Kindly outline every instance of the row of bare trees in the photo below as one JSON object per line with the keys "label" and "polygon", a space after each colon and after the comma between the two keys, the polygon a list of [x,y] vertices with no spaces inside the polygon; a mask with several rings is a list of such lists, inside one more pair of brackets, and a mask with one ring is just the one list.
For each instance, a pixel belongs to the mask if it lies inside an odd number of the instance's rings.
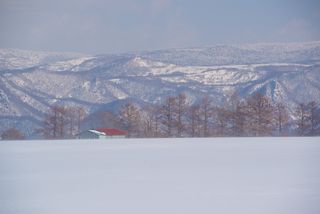
{"label": "row of bare trees", "polygon": [[132,102],[129,102],[122,106],[116,114],[110,111],[100,112],[94,116],[86,117],[85,111],[81,108],[77,107],[63,106],[53,106],[50,111],[45,120],[43,132],[46,138],[56,139],[57,138],[71,138],[81,131],[81,123],[87,123],[87,128],[109,127],[125,129],[128,133],[128,137],[201,137],[224,136],[287,136],[291,135],[308,136],[320,135],[320,112],[318,104],[315,102],[297,105],[294,112],[290,112],[284,103],[272,103],[267,97],[258,93],[246,99],[240,99],[237,95],[233,95],[221,106],[214,105],[214,100],[207,96],[202,98],[198,103],[190,105],[185,94],[167,97],[161,105],[150,105],[141,107]]}
{"label": "row of bare trees", "polygon": [[188,102],[184,94],[169,97],[160,105],[149,106],[141,109],[133,103],[128,103],[120,109],[119,119],[129,133],[129,137],[199,137],[222,136],[287,136],[291,135],[308,136],[320,135],[320,110],[318,105],[315,101],[305,104],[300,104],[295,108],[294,112],[290,112],[284,103],[272,103],[267,97],[257,93],[245,100],[241,100],[235,94],[222,106],[215,106],[213,100],[208,97],[203,97],[199,103],[191,105]]}
{"label": "row of bare trees", "polygon": [[[135,135],[146,137],[199,137],[222,136],[260,136],[283,135],[288,135],[289,118],[288,113],[284,105],[280,104],[274,105],[264,96],[256,94],[245,101],[241,101],[236,95],[232,96],[226,104],[222,107],[215,106],[212,99],[208,97],[203,97],[199,103],[192,105],[188,104],[185,94],[181,94],[175,97],[168,97],[162,105],[149,107],[142,110],[146,117],[141,117],[138,110],[135,118],[140,118],[140,122],[136,122],[135,129]],[[134,107],[134,104],[126,104]]]}
{"label": "row of bare trees", "polygon": [[22,132],[21,133],[18,129],[14,128],[9,128],[5,130],[1,133],[0,138],[2,140],[21,140],[25,139],[25,137]]}
{"label": "row of bare trees", "polygon": [[59,105],[55,105],[50,108],[50,111],[45,118],[44,125],[42,131],[45,138],[50,139],[59,139],[72,138],[81,131],[81,124],[86,115],[86,113],[84,109],[80,107],[68,106]]}
{"label": "row of bare trees", "polygon": [[309,135],[311,136],[320,135],[319,127],[320,121],[320,110],[318,104],[314,101],[313,101],[306,104],[301,103],[296,107],[295,111],[297,130],[297,134],[301,136]]}

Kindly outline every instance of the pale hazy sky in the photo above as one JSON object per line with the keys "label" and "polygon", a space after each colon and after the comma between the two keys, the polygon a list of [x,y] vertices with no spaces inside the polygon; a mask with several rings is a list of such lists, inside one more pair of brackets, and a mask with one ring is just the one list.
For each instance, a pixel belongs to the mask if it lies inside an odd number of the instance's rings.
{"label": "pale hazy sky", "polygon": [[66,51],[73,51],[89,53],[108,53],[181,47],[208,46],[216,44],[229,44],[267,42],[295,42],[320,40],[320,0],[314,0],[168,0],[0,0],[0,48],[15,48],[37,50]]}

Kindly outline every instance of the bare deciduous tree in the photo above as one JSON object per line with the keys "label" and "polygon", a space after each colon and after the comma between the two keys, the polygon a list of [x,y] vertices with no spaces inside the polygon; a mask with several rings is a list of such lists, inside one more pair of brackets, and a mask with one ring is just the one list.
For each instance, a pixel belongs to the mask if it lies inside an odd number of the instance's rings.
{"label": "bare deciduous tree", "polygon": [[47,115],[45,119],[44,126],[44,134],[46,138],[53,139],[64,138],[64,128],[66,124],[65,124],[67,120],[66,117],[65,107],[63,106],[55,105],[50,108],[50,111]]}
{"label": "bare deciduous tree", "polygon": [[81,130],[81,125],[85,118],[87,114],[84,108],[80,107],[75,107],[75,109],[74,109],[76,121],[74,122],[76,122],[77,130],[77,135]]}
{"label": "bare deciduous tree", "polygon": [[317,134],[317,127],[319,124],[320,119],[318,106],[317,102],[313,101],[312,101],[307,104],[308,114],[308,118],[310,128],[309,135],[314,136]]}
{"label": "bare deciduous tree", "polygon": [[50,110],[46,116],[44,121],[44,125],[43,132],[45,137],[49,139],[55,139],[72,138],[77,134],[79,133],[80,129],[80,125],[83,120],[85,116],[85,112],[83,108],[78,107],[58,105],[55,105],[50,108]]}
{"label": "bare deciduous tree", "polygon": [[206,96],[201,100],[200,109],[200,113],[202,121],[202,132],[204,137],[206,137],[210,136],[210,122],[212,118],[212,111],[213,109],[212,104],[212,100],[207,96]]}
{"label": "bare deciduous tree", "polygon": [[164,128],[164,133],[166,137],[170,137],[175,135],[174,128],[175,128],[176,120],[176,114],[175,116],[176,109],[175,111],[176,103],[176,98],[174,97],[168,97],[165,101],[165,102],[162,106],[161,111],[160,109],[161,117],[161,122]]}
{"label": "bare deciduous tree", "polygon": [[128,132],[128,137],[139,137],[141,133],[140,134],[141,126],[141,117],[140,112],[137,106],[131,102],[130,102],[121,107],[120,116],[121,121],[125,128]]}
{"label": "bare deciduous tree", "polygon": [[200,110],[200,106],[198,105],[195,105],[191,106],[188,112],[188,119],[189,123],[188,128],[188,134],[192,137],[200,137],[201,131],[201,125]]}
{"label": "bare deciduous tree", "polygon": [[271,135],[272,128],[273,122],[272,124],[273,118],[273,107],[271,103],[267,97],[259,93],[254,94],[251,98],[249,98],[247,103],[248,109],[248,114],[250,119],[247,127],[254,137],[255,136],[260,136]]}
{"label": "bare deciduous tree", "polygon": [[152,106],[147,106],[144,108],[143,127],[144,133],[144,137],[159,137],[161,136],[160,129],[160,119],[159,112],[160,108],[156,105]]}
{"label": "bare deciduous tree", "polygon": [[4,140],[21,140],[25,138],[23,134],[18,130],[15,128],[10,128],[6,130],[1,134],[1,139]]}
{"label": "bare deciduous tree", "polygon": [[275,105],[274,112],[274,119],[276,127],[277,127],[277,131],[276,131],[278,136],[283,136],[288,134],[287,131],[287,127],[289,119],[289,115],[287,110],[284,104],[282,103],[278,103]]}
{"label": "bare deciduous tree", "polygon": [[229,133],[228,130],[230,119],[232,115],[232,111],[231,113],[228,109],[221,107],[217,107],[216,109],[215,107],[216,123],[216,129],[217,127],[216,134],[218,136],[228,136]]}
{"label": "bare deciduous tree", "polygon": [[177,101],[176,113],[177,117],[177,136],[180,137],[182,136],[184,131],[185,131],[185,118],[187,113],[188,105],[186,99],[186,95],[184,94],[179,94],[177,98],[176,97]]}
{"label": "bare deciduous tree", "polygon": [[296,121],[297,127],[297,131],[298,135],[302,136],[307,135],[308,130],[309,128],[308,119],[309,115],[308,114],[307,105],[301,103],[299,104],[298,104],[295,110]]}

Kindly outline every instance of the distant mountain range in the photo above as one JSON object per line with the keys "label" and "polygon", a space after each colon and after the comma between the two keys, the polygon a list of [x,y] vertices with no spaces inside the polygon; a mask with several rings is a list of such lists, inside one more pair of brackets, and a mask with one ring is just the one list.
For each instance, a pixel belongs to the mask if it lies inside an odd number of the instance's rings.
{"label": "distant mountain range", "polygon": [[132,99],[140,103],[158,103],[168,96],[183,92],[187,94],[189,102],[196,102],[201,96],[210,95],[218,106],[235,91],[242,97],[246,97],[258,92],[265,94],[272,100],[285,102],[292,111],[295,103],[313,100],[320,102],[320,42],[310,42],[308,43],[272,44],[224,45],[202,48],[195,48],[175,49],[90,56],[85,54],[73,53],[40,52],[9,49],[0,49],[0,131],[10,127],[17,127],[29,135],[36,129],[40,127],[45,113],[52,104],[59,103],[81,106],[91,113],[104,108],[115,110],[117,103],[121,103],[128,99]]}

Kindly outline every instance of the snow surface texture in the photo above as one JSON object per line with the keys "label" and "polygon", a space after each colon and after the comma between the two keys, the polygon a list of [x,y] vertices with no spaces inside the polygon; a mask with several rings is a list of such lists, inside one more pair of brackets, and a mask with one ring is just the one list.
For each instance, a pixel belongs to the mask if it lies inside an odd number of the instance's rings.
{"label": "snow surface texture", "polygon": [[76,105],[82,107],[91,113],[97,109],[101,110],[110,109],[122,100],[131,99],[138,103],[156,103],[170,96],[185,93],[190,103],[194,103],[200,98],[207,95],[212,97],[216,105],[224,103],[228,97],[236,91],[240,97],[246,97],[258,92],[264,94],[275,102],[282,101],[291,109],[299,102],[306,103],[312,100],[320,102],[320,42],[309,43],[237,45],[219,45],[207,48],[172,49],[155,51],[106,55],[90,56],[78,54],[27,51],[4,49],[0,49],[0,133],[8,128],[15,127],[22,131],[29,137],[33,131],[41,127],[44,114],[48,112],[51,105],[56,104]]}
{"label": "snow surface texture", "polygon": [[84,54],[76,53],[69,53],[53,52],[35,51],[31,51],[15,49],[1,49],[0,47],[0,70],[10,69],[24,69],[33,67],[48,63],[51,63],[63,60],[73,59],[76,58],[82,57],[86,56]]}
{"label": "snow surface texture", "polygon": [[126,214],[130,213],[145,214],[193,214],[198,213],[207,214],[320,214],[320,138],[217,138],[213,139],[130,139],[97,141],[54,141],[0,142],[0,214],[78,214],[99,213]]}

